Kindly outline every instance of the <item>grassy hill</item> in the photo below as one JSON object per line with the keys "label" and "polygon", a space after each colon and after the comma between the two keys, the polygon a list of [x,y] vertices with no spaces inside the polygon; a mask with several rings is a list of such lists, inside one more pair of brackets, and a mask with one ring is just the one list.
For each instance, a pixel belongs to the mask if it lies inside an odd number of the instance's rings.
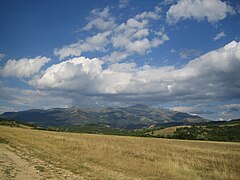
{"label": "grassy hill", "polygon": [[113,135],[128,136],[147,137],[164,138],[177,139],[198,140],[221,141],[225,141],[240,142],[240,121],[239,119],[228,121],[214,121],[184,125],[177,125],[180,123],[164,123],[159,127],[155,127],[157,126],[152,127],[134,130],[122,129],[115,128],[110,125],[104,124],[94,124],[78,125],[56,126],[50,126],[44,127],[33,124],[24,123],[17,121],[0,117],[0,125],[15,127],[29,128],[39,130],[43,130],[65,132],[72,132],[83,133],[98,134]]}
{"label": "grassy hill", "polygon": [[150,129],[144,133],[154,137],[163,137],[179,139],[200,140],[222,141],[233,141],[240,142],[240,119],[235,119],[237,120],[225,121],[216,121],[201,123],[185,126],[180,126],[164,127],[152,129]]}
{"label": "grassy hill", "polygon": [[31,124],[25,123],[24,123],[17,121],[5,118],[1,118],[0,116],[0,125],[4,126],[17,127],[24,128],[28,128],[30,129],[36,127],[36,126]]}
{"label": "grassy hill", "polygon": [[[50,167],[54,167],[68,170],[74,174],[78,174],[83,179],[240,179],[240,144],[236,143],[180,140],[153,138],[130,137],[88,134],[42,131],[12,127],[0,126],[0,132],[1,142],[6,143],[18,152],[24,152],[24,156],[33,157],[51,165],[44,166],[39,164],[35,167],[43,174],[51,170]],[[28,158],[29,162],[32,159]]]}

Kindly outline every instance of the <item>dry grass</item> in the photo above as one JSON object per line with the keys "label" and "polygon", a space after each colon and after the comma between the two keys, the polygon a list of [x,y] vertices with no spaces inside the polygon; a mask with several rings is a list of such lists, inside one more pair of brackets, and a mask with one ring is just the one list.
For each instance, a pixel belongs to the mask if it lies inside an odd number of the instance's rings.
{"label": "dry grass", "polygon": [[[177,128],[190,127],[192,126],[174,126],[172,127],[168,127],[163,129],[155,130],[153,133],[153,135],[173,135]],[[147,134],[152,134],[152,132],[150,132]]]}
{"label": "dry grass", "polygon": [[10,145],[16,148],[25,150],[30,155],[50,163],[57,167],[60,167],[71,171],[80,174],[87,179],[240,179],[240,143],[234,143],[197,141],[190,141],[148,138],[128,137],[67,133],[41,131],[17,128],[12,128],[0,126],[0,137],[10,142]]}

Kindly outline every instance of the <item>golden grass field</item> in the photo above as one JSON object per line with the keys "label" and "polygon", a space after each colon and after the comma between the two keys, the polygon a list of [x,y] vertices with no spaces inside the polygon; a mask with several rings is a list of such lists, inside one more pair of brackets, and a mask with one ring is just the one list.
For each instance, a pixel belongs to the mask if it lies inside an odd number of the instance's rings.
{"label": "golden grass field", "polygon": [[30,156],[35,157],[56,167],[63,168],[81,176],[85,179],[191,179],[195,180],[200,179],[240,179],[240,143],[199,141],[163,139],[157,138],[125,137],[105,135],[97,135],[73,133],[53,132],[0,126],[0,138],[9,141],[9,145],[24,152]]}

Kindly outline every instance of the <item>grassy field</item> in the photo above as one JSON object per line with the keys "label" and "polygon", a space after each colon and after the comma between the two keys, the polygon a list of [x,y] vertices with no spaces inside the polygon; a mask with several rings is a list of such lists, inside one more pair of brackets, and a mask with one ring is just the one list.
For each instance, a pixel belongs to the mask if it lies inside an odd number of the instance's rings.
{"label": "grassy field", "polygon": [[157,135],[163,135],[161,136],[168,135],[173,135],[177,128],[186,127],[191,127],[189,126],[171,126],[173,127],[168,127],[161,129],[154,130],[147,133],[145,134],[154,135],[156,136]]}
{"label": "grassy field", "polygon": [[3,142],[7,142],[10,146],[23,151],[30,156],[35,157],[56,167],[62,168],[81,175],[84,179],[240,179],[240,143],[217,142],[201,141],[190,141],[154,138],[126,137],[103,135],[96,135],[72,133],[54,132],[0,126],[0,138]]}

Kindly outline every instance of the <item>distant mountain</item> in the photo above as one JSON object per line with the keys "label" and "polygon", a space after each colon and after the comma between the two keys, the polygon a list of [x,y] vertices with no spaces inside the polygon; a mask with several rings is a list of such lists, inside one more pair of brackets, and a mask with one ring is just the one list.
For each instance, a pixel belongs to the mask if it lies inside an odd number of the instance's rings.
{"label": "distant mountain", "polygon": [[1,118],[6,118],[16,120],[21,122],[28,123],[36,124],[42,126],[70,126],[79,125],[98,124],[102,124],[107,125],[113,128],[126,129],[135,129],[153,126],[158,126],[167,123],[178,124],[202,122],[206,122],[207,120],[199,116],[191,115],[187,113],[179,112],[165,109],[157,108],[153,108],[140,104],[127,107],[111,108],[106,108],[94,110],[92,109],[81,109],[76,107],[66,108],[54,108],[46,110],[39,109],[35,109],[23,111],[15,112],[6,112],[0,115]]}

